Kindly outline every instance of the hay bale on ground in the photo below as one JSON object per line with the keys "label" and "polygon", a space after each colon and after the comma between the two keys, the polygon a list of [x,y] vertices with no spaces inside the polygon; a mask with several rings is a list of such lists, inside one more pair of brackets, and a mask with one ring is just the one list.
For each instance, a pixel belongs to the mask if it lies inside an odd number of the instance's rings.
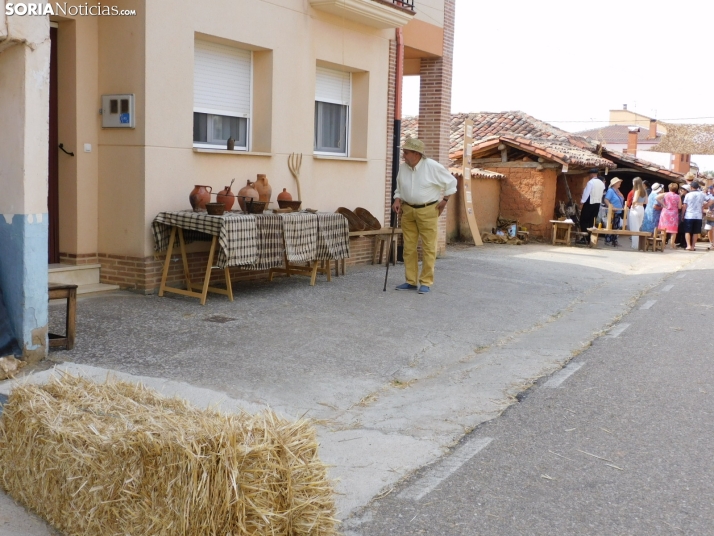
{"label": "hay bale on ground", "polygon": [[318,459],[315,429],[308,421],[289,422],[268,411],[258,415],[226,415],[210,410],[198,410],[182,400],[164,398],[143,386],[109,380],[102,385],[66,374],[43,385],[23,385],[13,389],[0,420],[0,483],[9,494],[68,535],[276,535],[332,535],[337,533],[333,492],[324,464]]}

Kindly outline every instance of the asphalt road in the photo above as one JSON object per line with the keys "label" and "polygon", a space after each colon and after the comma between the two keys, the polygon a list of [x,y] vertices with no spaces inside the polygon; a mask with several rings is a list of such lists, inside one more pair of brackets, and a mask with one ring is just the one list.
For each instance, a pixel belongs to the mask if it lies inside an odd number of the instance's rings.
{"label": "asphalt road", "polygon": [[438,462],[422,469],[346,521],[343,528],[346,535],[602,535],[714,535],[714,468],[712,461],[714,434],[714,375],[713,358],[714,294],[714,264],[706,256],[644,294],[629,314],[560,372],[542,379],[499,418],[480,425]]}

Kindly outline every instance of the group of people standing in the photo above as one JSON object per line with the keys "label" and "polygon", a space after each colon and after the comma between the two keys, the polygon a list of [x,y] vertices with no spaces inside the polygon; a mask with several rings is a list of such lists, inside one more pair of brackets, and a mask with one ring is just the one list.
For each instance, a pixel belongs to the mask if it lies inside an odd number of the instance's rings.
{"label": "group of people standing", "polygon": [[[653,232],[657,229],[666,234],[672,249],[677,246],[693,251],[702,229],[707,230],[710,246],[714,243],[714,186],[710,186],[703,192],[700,184],[691,173],[685,176],[686,184],[669,183],[668,192],[664,192],[663,184],[655,183],[650,185],[639,177],[634,177],[632,189],[626,198],[620,191],[622,180],[616,177],[610,180],[609,187],[605,191],[605,179],[598,175],[598,169],[592,169],[581,200],[583,204],[580,221],[582,233],[594,226],[601,209],[605,212],[609,207],[613,208],[612,229],[621,229],[625,205],[629,208],[627,227],[630,231]],[[606,235],[606,243],[615,247],[619,245],[617,235]],[[632,249],[638,249],[640,237],[632,236]]]}

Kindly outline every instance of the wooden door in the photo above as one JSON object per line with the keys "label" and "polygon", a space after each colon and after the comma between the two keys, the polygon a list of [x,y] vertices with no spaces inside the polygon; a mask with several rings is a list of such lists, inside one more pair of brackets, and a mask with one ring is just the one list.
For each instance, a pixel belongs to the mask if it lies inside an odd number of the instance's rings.
{"label": "wooden door", "polygon": [[59,223],[58,162],[58,98],[57,47],[57,28],[50,27],[51,47],[50,68],[49,109],[48,180],[48,206],[49,228],[49,263],[59,263]]}

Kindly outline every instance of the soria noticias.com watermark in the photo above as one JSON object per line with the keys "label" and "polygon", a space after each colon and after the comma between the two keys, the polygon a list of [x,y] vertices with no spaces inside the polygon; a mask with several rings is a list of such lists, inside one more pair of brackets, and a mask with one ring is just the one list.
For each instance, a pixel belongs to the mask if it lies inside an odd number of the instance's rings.
{"label": "soria noticias.com watermark", "polygon": [[136,16],[136,10],[128,10],[120,9],[116,6],[102,5],[101,3],[93,4],[86,3],[82,4],[52,3],[7,3],[5,6],[5,15],[32,16],[60,15],[79,16]]}

